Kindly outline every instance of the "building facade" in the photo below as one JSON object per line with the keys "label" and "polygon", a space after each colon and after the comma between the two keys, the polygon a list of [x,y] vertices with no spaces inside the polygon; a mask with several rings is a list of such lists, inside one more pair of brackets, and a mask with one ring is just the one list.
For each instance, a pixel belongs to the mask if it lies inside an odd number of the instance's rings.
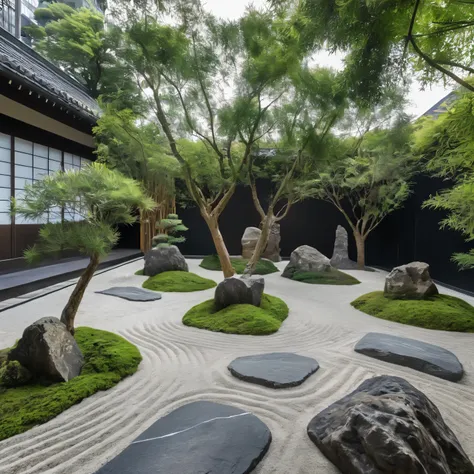
{"label": "building facade", "polygon": [[37,222],[27,222],[20,218],[11,216],[11,197],[21,200],[25,186],[59,170],[79,169],[94,160],[94,143],[92,133],[99,111],[96,101],[88,95],[86,89],[69,76],[46,60],[7,31],[0,28],[0,260],[21,258],[24,250],[35,241],[41,224],[61,220],[76,220],[78,216],[64,215],[63,209],[52,209]]}

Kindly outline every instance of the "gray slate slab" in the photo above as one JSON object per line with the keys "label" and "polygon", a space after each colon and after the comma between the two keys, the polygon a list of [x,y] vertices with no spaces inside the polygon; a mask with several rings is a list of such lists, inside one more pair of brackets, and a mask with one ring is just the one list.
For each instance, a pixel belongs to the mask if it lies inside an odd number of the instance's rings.
{"label": "gray slate slab", "polygon": [[240,357],[231,362],[228,367],[229,371],[236,377],[243,380],[272,388],[283,388],[292,387],[300,385],[309,377],[319,369],[319,363],[314,359],[298,355],[293,353],[268,353],[257,355]]}
{"label": "gray slate slab", "polygon": [[204,401],[184,405],[157,421],[128,446],[122,453],[98,470],[97,474],[248,474],[255,468],[267,451],[271,442],[271,433],[267,426],[253,414],[231,406]]}
{"label": "gray slate slab", "polygon": [[101,291],[97,291],[97,293],[119,297],[131,301],[151,301],[160,300],[162,297],[160,293],[153,291],[135,287],[130,287],[114,287]]}
{"label": "gray slate slab", "polygon": [[380,360],[391,363],[404,366],[444,379],[452,381],[459,381],[463,376],[463,366],[455,355],[451,352],[441,347],[412,339],[395,336],[379,333],[367,333],[356,345],[354,349],[355,351]]}

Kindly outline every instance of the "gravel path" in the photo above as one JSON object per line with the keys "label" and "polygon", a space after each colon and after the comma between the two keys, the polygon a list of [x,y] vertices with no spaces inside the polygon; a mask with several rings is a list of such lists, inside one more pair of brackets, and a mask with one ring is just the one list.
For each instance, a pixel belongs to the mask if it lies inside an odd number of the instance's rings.
{"label": "gravel path", "polygon": [[[349,303],[359,295],[383,288],[384,272],[347,271],[363,282],[359,285],[346,286],[309,285],[281,278],[279,274],[266,276],[266,292],[283,298],[290,307],[290,314],[277,334],[262,337],[219,334],[183,326],[180,319],[190,307],[213,296],[213,289],[200,292],[164,294],[162,301],[137,303],[93,292],[113,286],[139,286],[145,277],[133,275],[143,264],[139,261],[93,277],[76,320],[78,326],[86,325],[119,333],[137,345],[144,356],[138,372],[109,391],[96,394],[47,423],[0,443],[0,474],[69,473],[90,474],[121,451],[156,420],[176,408],[191,401],[206,400],[234,405],[260,417],[272,431],[273,439],[269,452],[254,472],[258,474],[306,474],[338,472],[320,453],[306,435],[306,427],[310,419],[321,410],[355,388],[364,380],[375,375],[389,374],[403,377],[427,394],[439,408],[446,422],[454,431],[469,456],[474,460],[474,335],[419,329],[373,318],[352,308]],[[439,345],[454,352],[463,364],[467,374],[460,383],[449,382],[405,368],[378,361],[353,352],[353,345],[370,330],[408,337]],[[241,381],[231,376],[226,367],[235,357],[274,351],[289,351],[316,358],[322,367],[300,387],[276,390]],[[11,345],[27,325],[43,316],[59,315],[70,293],[68,288],[18,307],[0,313],[0,347]],[[190,271],[218,281],[222,274],[201,269],[198,260],[189,260]],[[443,288],[442,293],[455,295],[473,304],[474,299]]]}

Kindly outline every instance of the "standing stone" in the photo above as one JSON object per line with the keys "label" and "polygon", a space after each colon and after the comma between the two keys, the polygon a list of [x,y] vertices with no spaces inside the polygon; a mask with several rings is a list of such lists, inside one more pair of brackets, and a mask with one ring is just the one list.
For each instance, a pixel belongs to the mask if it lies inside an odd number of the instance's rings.
{"label": "standing stone", "polygon": [[251,258],[257,244],[257,242],[261,234],[261,230],[255,227],[247,227],[245,230],[241,240],[242,246],[242,257],[246,259],[250,259]]}
{"label": "standing stone", "polygon": [[280,243],[281,239],[280,232],[280,224],[275,223],[272,227],[270,233],[267,245],[262,257],[275,262],[281,262],[280,249]]}
{"label": "standing stone", "polygon": [[26,328],[16,347],[9,352],[8,361],[16,360],[36,377],[42,376],[55,381],[68,381],[79,375],[84,364],[84,358],[74,338],[59,319],[52,317],[44,317]]}
{"label": "standing stone", "polygon": [[150,250],[145,254],[144,261],[145,261],[143,274],[147,276],[154,276],[161,273],[169,271],[188,271],[188,266],[184,257],[176,246],[171,245],[169,246],[158,246]]}
{"label": "standing stone", "polygon": [[264,279],[247,277],[243,278],[231,277],[225,279],[220,283],[218,285],[215,292],[215,306],[217,310],[219,310],[234,304],[248,304],[259,307],[260,306],[264,288]]}
{"label": "standing stone", "polygon": [[348,235],[346,230],[342,225],[338,225],[336,230],[336,234],[333,253],[332,257],[330,262],[332,266],[338,269],[348,269],[348,270],[357,268],[357,263],[350,260],[348,254]]}
{"label": "standing stone", "polygon": [[330,461],[344,474],[474,474],[474,467],[454,434],[446,424],[437,408],[424,394],[402,378],[390,376],[380,376],[366,380],[353,392],[325,409],[310,421],[307,431],[310,438]]}
{"label": "standing stone", "polygon": [[303,245],[294,250],[291,254],[289,263],[284,270],[282,274],[283,277],[292,278],[295,273],[300,272],[321,272],[330,271],[331,267],[330,260],[316,249],[307,245]]}
{"label": "standing stone", "polygon": [[408,264],[396,267],[386,276],[384,292],[385,296],[394,299],[424,299],[438,294],[438,290],[430,276],[428,263],[414,261]]}

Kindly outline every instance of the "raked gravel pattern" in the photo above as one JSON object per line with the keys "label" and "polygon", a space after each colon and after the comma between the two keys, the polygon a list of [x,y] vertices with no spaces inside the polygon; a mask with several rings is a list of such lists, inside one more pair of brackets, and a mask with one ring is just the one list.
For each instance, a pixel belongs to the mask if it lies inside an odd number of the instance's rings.
{"label": "raked gravel pattern", "polygon": [[[162,301],[137,303],[94,293],[112,286],[140,286],[146,277],[133,275],[144,263],[137,261],[93,277],[76,318],[76,325],[91,326],[119,333],[138,346],[143,356],[138,372],[108,391],[95,394],[52,420],[25,433],[0,442],[0,474],[47,474],[91,474],[123,450],[157,419],[190,402],[204,400],[232,405],[255,414],[271,429],[273,439],[269,452],[253,473],[260,474],[308,474],[321,473],[334,474],[338,472],[310,441],[306,433],[306,425],[319,412],[354,389],[366,378],[386,374],[403,377],[427,395],[439,408],[446,422],[455,433],[467,454],[474,460],[474,335],[420,329],[377,319],[355,310],[349,303],[362,294],[383,288],[385,272],[346,271],[361,281],[361,285],[345,286],[312,285],[292,281],[275,274],[265,276],[267,293],[283,298],[289,306],[290,314],[277,334],[266,336],[243,336],[222,334],[186,327],[181,322],[182,316],[190,307],[213,296],[214,289],[191,293],[163,293]],[[465,375],[460,383],[448,382],[410,369],[369,358],[353,351],[354,344],[369,331],[408,337],[439,345],[455,353],[464,366]],[[315,358],[321,368],[300,387],[276,390],[238,380],[229,373],[227,366],[234,358],[265,352],[291,352]],[[0,347],[11,345],[27,325],[44,316],[58,316],[72,290],[68,288],[0,313]],[[222,274],[199,268],[199,260],[188,260],[191,271],[218,282]],[[474,305],[474,299],[440,287],[441,292],[458,296]],[[286,261],[277,265],[283,270]]]}

